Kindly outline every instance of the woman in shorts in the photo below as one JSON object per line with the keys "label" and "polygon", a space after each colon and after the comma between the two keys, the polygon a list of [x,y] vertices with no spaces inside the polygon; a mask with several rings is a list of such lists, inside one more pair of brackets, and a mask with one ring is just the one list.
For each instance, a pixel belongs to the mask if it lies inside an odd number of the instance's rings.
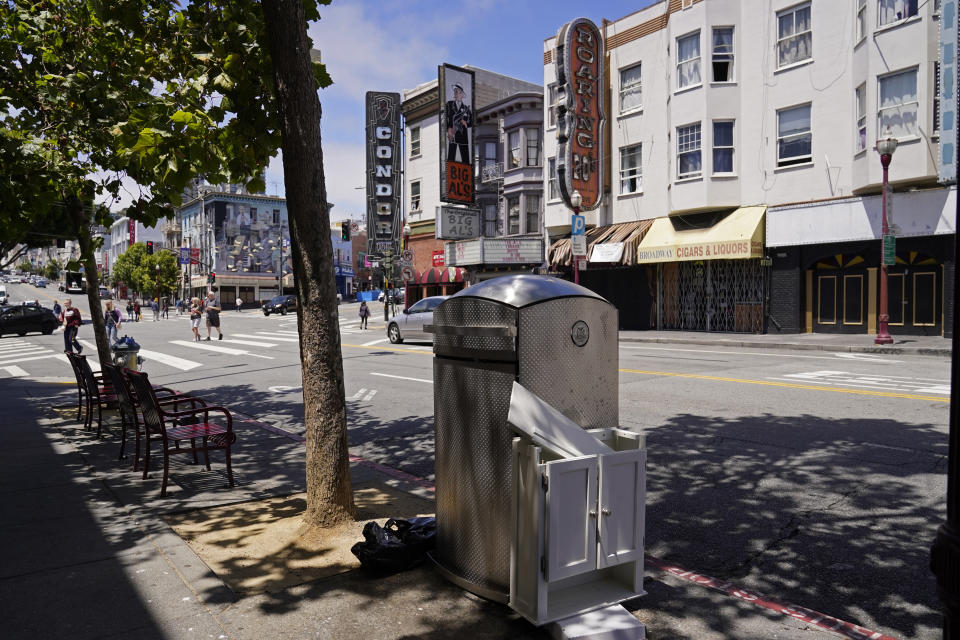
{"label": "woman in shorts", "polygon": [[199,331],[202,315],[199,298],[195,297],[191,299],[190,314],[191,326],[194,337],[194,341],[200,341]]}

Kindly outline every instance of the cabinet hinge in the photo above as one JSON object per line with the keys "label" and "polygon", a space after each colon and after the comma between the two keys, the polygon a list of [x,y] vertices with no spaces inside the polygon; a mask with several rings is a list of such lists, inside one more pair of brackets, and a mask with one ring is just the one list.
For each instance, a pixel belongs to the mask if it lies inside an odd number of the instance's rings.
{"label": "cabinet hinge", "polygon": [[546,577],[547,569],[547,563],[546,558],[545,556],[541,556],[540,561],[540,569],[545,578]]}
{"label": "cabinet hinge", "polygon": [[549,489],[549,482],[548,477],[546,473],[542,473],[544,474],[541,474],[541,482],[544,492],[547,492]]}

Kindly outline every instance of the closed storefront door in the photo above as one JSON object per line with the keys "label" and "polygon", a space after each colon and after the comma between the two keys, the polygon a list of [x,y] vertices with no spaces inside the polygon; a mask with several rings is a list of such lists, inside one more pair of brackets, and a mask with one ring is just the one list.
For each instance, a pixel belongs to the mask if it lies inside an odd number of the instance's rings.
{"label": "closed storefront door", "polygon": [[764,286],[763,269],[758,259],[675,262],[661,264],[658,302],[659,328],[670,330],[703,331],[746,333],[760,333],[763,329],[763,312]]}

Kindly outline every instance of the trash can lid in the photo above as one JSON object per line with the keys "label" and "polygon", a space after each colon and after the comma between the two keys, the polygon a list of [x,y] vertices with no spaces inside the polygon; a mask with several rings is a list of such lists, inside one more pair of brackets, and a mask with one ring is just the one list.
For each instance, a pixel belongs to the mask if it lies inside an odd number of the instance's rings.
{"label": "trash can lid", "polygon": [[444,304],[448,304],[459,298],[482,298],[502,303],[516,308],[520,308],[551,299],[573,297],[587,297],[610,303],[605,298],[586,288],[574,283],[554,277],[528,274],[516,274],[493,278],[463,289],[450,297]]}

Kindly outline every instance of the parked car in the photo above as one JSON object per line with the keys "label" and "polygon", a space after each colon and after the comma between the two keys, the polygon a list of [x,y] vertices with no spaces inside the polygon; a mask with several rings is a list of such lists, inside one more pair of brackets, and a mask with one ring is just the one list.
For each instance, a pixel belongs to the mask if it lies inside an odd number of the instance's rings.
{"label": "parked car", "polygon": [[431,324],[434,309],[450,296],[434,296],[421,299],[409,308],[391,317],[387,325],[387,336],[393,344],[401,343],[406,339],[433,341],[433,335],[424,331],[424,325]]}
{"label": "parked car", "polygon": [[100,299],[113,299],[109,291],[106,287],[99,287],[98,294]]}
{"label": "parked car", "polygon": [[[391,291],[392,300],[396,304],[402,304],[404,301],[405,288],[396,288]],[[378,301],[383,302],[385,298],[385,292],[381,290],[378,296]]]}
{"label": "parked car", "polygon": [[7,305],[9,301],[9,297],[5,287],[0,287],[0,305]]}
{"label": "parked car", "polygon": [[37,331],[45,335],[53,333],[59,323],[58,319],[51,310],[35,304],[25,304],[0,307],[0,337],[7,334],[16,334],[22,336],[29,332]]}
{"label": "parked car", "polygon": [[268,316],[272,313],[279,313],[284,316],[290,311],[297,311],[297,297],[294,295],[281,295],[273,298],[263,305],[262,309],[265,316]]}
{"label": "parked car", "polygon": [[48,281],[46,278],[40,278],[36,280],[35,286],[39,288],[46,288]]}

